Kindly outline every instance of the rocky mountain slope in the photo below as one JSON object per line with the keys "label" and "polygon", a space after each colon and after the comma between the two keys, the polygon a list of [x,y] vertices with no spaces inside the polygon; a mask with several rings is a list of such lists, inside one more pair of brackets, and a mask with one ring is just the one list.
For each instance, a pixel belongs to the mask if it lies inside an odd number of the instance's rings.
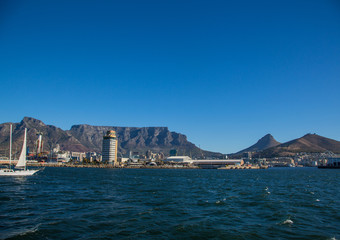
{"label": "rocky mountain slope", "polygon": [[258,141],[258,142],[251,146],[245,149],[238,152],[236,153],[238,154],[246,152],[256,152],[264,150],[269,148],[274,147],[281,144],[280,142],[276,141],[272,135],[271,134],[267,134],[259,140]]}
{"label": "rocky mountain slope", "polygon": [[[43,134],[44,150],[48,151],[58,143],[63,150],[78,151],[88,151],[89,149],[82,145],[77,139],[61,129],[51,125],[45,125],[42,121],[32,118],[26,117],[19,123],[12,123],[13,127],[13,151],[20,151],[22,145],[24,133],[24,129],[27,128],[27,144],[31,152],[35,147],[35,142],[37,139],[37,133],[40,132]],[[8,151],[9,141],[10,123],[4,123],[0,125],[0,149],[3,151]]]}
{"label": "rocky mountain slope", "polygon": [[[119,147],[118,150],[122,155],[126,155],[131,151],[136,151],[144,153],[148,150],[155,152],[162,152],[168,155],[169,149],[177,149],[178,154],[188,155],[194,157],[214,157],[218,158],[224,156],[220,153],[203,151],[192,143],[188,141],[185,135],[178,133],[169,131],[167,127],[146,127],[142,128],[132,127],[91,126],[91,125],[73,125],[70,130],[66,131],[51,125],[46,125],[41,121],[30,117],[26,117],[19,123],[13,123],[13,152],[16,149],[21,149],[23,138],[24,128],[28,128],[28,145],[31,150],[35,149],[35,142],[37,138],[37,132],[43,132],[44,150],[47,151],[59,144],[61,149],[65,150],[81,152],[92,151],[101,152],[103,135],[109,130],[115,130],[117,134]],[[0,124],[0,155],[4,155],[4,152],[8,151],[9,141],[9,129],[10,123]]]}
{"label": "rocky mountain slope", "polygon": [[340,141],[338,141],[328,138],[315,134],[307,134],[302,137],[267,149],[263,152],[263,156],[289,156],[295,153],[300,152],[320,152],[331,151],[335,153],[340,153]]}

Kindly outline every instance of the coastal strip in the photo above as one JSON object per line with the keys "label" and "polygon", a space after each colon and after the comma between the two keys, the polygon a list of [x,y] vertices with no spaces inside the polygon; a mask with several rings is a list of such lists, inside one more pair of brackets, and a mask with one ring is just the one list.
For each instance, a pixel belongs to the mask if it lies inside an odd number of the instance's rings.
{"label": "coastal strip", "polygon": [[[37,167],[50,167],[71,168],[101,168],[122,169],[203,169],[197,166],[175,165],[170,165],[150,166],[146,165],[134,166],[122,166],[116,167],[112,165],[108,164],[78,164],[58,163],[29,163],[28,166]],[[227,170],[246,169],[266,169],[269,167],[267,166],[238,166],[236,167],[230,166],[226,167],[222,167],[216,169],[223,170]]]}

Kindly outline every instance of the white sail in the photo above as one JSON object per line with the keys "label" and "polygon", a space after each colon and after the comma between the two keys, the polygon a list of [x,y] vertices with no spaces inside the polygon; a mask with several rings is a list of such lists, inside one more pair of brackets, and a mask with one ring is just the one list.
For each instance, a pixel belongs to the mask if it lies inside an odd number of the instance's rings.
{"label": "white sail", "polygon": [[25,127],[24,140],[22,150],[17,164],[16,167],[20,167],[20,168],[24,167],[24,169],[16,170],[10,168],[8,169],[0,169],[0,176],[26,176],[33,175],[39,171],[41,170],[37,169],[39,170],[30,170],[26,169],[26,146],[27,134],[27,130]]}
{"label": "white sail", "polygon": [[26,167],[26,150],[27,152],[26,141],[27,130],[25,127],[24,140],[22,150],[18,161],[16,165],[16,167]]}

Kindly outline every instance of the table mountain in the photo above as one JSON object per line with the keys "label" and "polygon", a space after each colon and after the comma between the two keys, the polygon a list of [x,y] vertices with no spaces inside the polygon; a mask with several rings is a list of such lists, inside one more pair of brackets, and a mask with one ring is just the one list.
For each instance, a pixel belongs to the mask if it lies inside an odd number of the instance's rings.
{"label": "table mountain", "polygon": [[[126,155],[131,151],[138,151],[144,153],[148,150],[155,152],[162,152],[166,154],[172,149],[177,149],[178,154],[189,155],[196,157],[202,157],[202,155],[208,157],[223,157],[222,153],[203,151],[192,143],[188,141],[185,135],[178,133],[169,131],[168,127],[144,127],[140,128],[134,127],[95,126],[87,125],[73,125],[70,130],[66,131],[52,125],[46,125],[41,121],[30,117],[26,117],[19,123],[13,123],[13,151],[20,152],[23,140],[24,128],[28,128],[28,144],[30,151],[34,150],[38,131],[43,133],[44,150],[47,151],[59,144],[61,149],[70,151],[81,152],[94,151],[101,152],[103,135],[109,130],[115,130],[117,134],[119,147],[118,150],[121,154]],[[9,133],[10,123],[0,124],[0,155],[8,155],[9,141]]]}
{"label": "table mountain", "polygon": [[168,153],[170,149],[177,149],[179,155],[190,155],[196,157],[208,156],[211,157],[222,157],[222,154],[207,151],[203,151],[192,143],[188,141],[186,136],[180,133],[172,132],[166,127],[140,127],[142,128],[134,127],[100,126],[94,126],[84,124],[80,125],[76,125],[72,126],[68,133],[76,138],[87,148],[100,152],[102,147],[102,139],[107,130],[115,130],[118,138],[119,152],[125,155],[129,153],[129,151],[136,151],[144,153],[148,150],[155,152],[159,152]]}

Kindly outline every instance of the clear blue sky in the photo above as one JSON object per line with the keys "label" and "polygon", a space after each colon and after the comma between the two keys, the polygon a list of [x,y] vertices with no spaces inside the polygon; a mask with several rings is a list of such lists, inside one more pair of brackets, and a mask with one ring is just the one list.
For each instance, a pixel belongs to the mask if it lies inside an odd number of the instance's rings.
{"label": "clear blue sky", "polygon": [[264,135],[270,132],[278,141],[285,142],[310,132],[340,140],[340,3],[336,0],[296,0],[178,1],[15,1],[0,1],[0,76],[1,86],[0,103],[1,109],[0,122],[19,122],[26,115],[68,130],[72,125],[84,123],[94,125],[121,126],[168,126],[170,130],[186,134],[189,140],[207,150],[229,153],[238,151],[251,145]]}

